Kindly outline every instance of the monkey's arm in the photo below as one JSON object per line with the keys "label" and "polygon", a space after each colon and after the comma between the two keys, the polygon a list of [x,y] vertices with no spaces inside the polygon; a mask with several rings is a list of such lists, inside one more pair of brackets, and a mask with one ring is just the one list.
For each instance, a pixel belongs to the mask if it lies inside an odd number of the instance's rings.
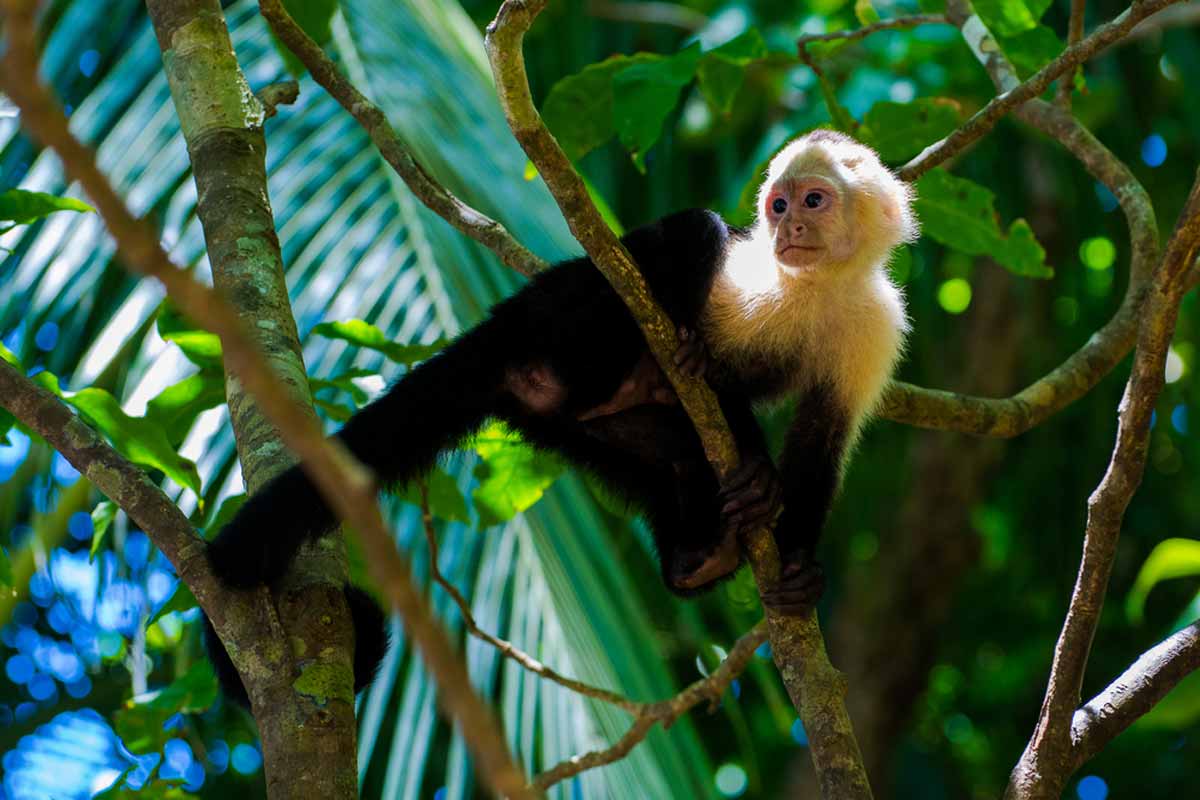
{"label": "monkey's arm", "polygon": [[788,432],[780,465],[784,510],[776,525],[775,536],[781,559],[781,579],[779,585],[763,597],[765,603],[786,614],[803,614],[813,607],[824,589],[823,574],[815,559],[815,548],[839,484],[850,426],[848,415],[834,400],[831,390],[818,386],[800,397],[792,425]]}

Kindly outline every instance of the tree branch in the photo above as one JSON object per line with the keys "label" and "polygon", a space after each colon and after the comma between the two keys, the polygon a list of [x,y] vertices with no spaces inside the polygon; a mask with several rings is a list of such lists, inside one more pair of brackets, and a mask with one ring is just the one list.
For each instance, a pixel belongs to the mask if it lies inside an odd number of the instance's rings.
{"label": "tree branch", "polygon": [[464,203],[439,184],[413,157],[393,129],[382,111],[362,94],[337,68],[313,39],[306,34],[288,13],[281,0],[259,0],[261,14],[273,32],[304,65],[313,77],[365,130],[383,157],[420,201],[462,233],[493,251],[504,264],[524,275],[529,276],[545,268],[546,263],[520,244],[503,225]]}
{"label": "tree branch", "polygon": [[817,42],[826,42],[841,41],[850,42],[862,39],[876,32],[884,30],[908,29],[929,24],[948,24],[948,19],[942,14],[918,14],[879,21],[853,30],[836,31],[827,33],[806,35],[799,37],[796,42],[798,50],[803,51],[807,45]]}
{"label": "tree branch", "polygon": [[1143,654],[1113,682],[1084,706],[1074,712],[1071,727],[1073,758],[1072,770],[1077,769],[1101,751],[1108,743],[1156,705],[1182,680],[1200,667],[1200,622],[1196,622],[1172,635]]}
{"label": "tree branch", "polygon": [[1188,274],[1200,250],[1200,176],[1199,172],[1154,278],[1139,334],[1132,372],[1119,408],[1117,441],[1105,476],[1089,500],[1083,556],[1066,618],[1055,649],[1046,696],[1034,734],[1011,775],[1005,798],[1057,798],[1075,763],[1071,740],[1071,721],[1079,700],[1083,677],[1107,587],[1124,514],[1143,476],[1151,415],[1163,385],[1166,353],[1176,325],[1179,305],[1186,290]]}
{"label": "tree branch", "polygon": [[897,172],[903,180],[911,181],[948,159],[990,131],[1001,118],[1014,108],[1040,95],[1056,78],[1087,60],[1128,33],[1138,22],[1181,0],[1140,0],[1113,20],[1100,26],[1090,35],[1066,49],[1029,79],[1015,88],[996,97],[951,134],[926,149]]}
{"label": "tree branch", "polygon": [[[712,390],[701,380],[682,377],[671,359],[677,344],[674,327],[654,300],[630,255],[600,217],[576,171],[542,121],[532,102],[522,52],[523,36],[545,5],[545,0],[505,0],[487,31],[485,43],[503,109],[512,131],[552,192],[573,234],[628,307],[695,426],[711,463],[719,476],[729,475],[739,462],[737,448]],[[870,798],[870,789],[844,705],[845,679],[829,664],[814,613],[802,618],[781,617],[768,608],[767,617],[773,654],[788,692],[809,733],[812,754],[825,797]],[[763,528],[749,536],[744,544],[760,593],[778,581],[779,559],[771,532]]]}
{"label": "tree branch", "polygon": [[[1077,44],[1083,37],[1086,0],[1071,0],[1070,15],[1069,19],[1067,45],[1071,46]],[[1065,111],[1070,111],[1074,84],[1073,75],[1059,82],[1056,92],[1055,103]]]}
{"label": "tree branch", "polygon": [[23,126],[58,154],[69,176],[80,183],[115,238],[124,263],[135,271],[159,279],[184,312],[222,338],[226,365],[256,398],[290,447],[302,457],[317,486],[332,508],[360,533],[372,575],[400,613],[407,630],[440,687],[439,700],[458,726],[485,781],[498,793],[518,797],[532,797],[520,768],[513,762],[489,708],[474,694],[466,671],[421,594],[413,586],[407,564],[400,558],[380,515],[370,474],[337,443],[325,439],[316,421],[295,406],[273,378],[263,357],[256,351],[240,320],[218,294],[198,283],[171,263],[150,226],[132,215],[97,167],[93,153],[70,134],[65,116],[38,77],[32,2],[28,0],[0,0],[8,42],[0,64],[0,87],[21,110]]}

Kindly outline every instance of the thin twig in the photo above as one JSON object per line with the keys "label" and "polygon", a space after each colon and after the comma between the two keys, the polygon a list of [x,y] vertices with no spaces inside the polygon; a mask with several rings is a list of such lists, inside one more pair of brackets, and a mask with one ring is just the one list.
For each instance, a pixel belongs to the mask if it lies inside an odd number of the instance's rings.
{"label": "thin twig", "polygon": [[[1068,46],[1077,44],[1083,37],[1086,0],[1071,0],[1071,4],[1067,42]],[[1071,111],[1071,106],[1075,71],[1072,74],[1059,82],[1056,93],[1055,104],[1066,111]]]}
{"label": "thin twig", "polygon": [[661,723],[664,729],[668,728],[680,717],[704,700],[709,700],[714,708],[735,677],[743,671],[757,648],[767,639],[767,624],[765,619],[739,638],[720,665],[706,677],[695,681],[673,698],[655,703],[644,705],[635,718],[629,730],[611,747],[570,758],[536,775],[533,781],[534,786],[543,789],[591,768],[611,763],[625,756],[648,735],[655,723]]}
{"label": "thin twig", "polygon": [[885,30],[909,29],[923,25],[934,24],[947,24],[948,20],[944,14],[918,14],[879,21],[853,30],[845,30],[819,34],[812,34],[799,37],[796,41],[797,49],[804,49],[807,45],[817,42],[826,42],[839,41],[850,42],[865,38],[874,33]]}
{"label": "thin twig", "polygon": [[438,183],[412,155],[390,125],[385,114],[348,80],[319,46],[291,17],[280,0],[259,0],[261,13],[273,32],[304,65],[316,81],[359,122],[381,154],[419,200],[461,232],[493,251],[503,263],[520,273],[529,276],[545,268],[546,263],[520,244],[503,225],[463,202]]}
{"label": "thin twig", "polygon": [[253,346],[243,323],[216,292],[202,285],[171,263],[151,226],[134,217],[97,166],[94,154],[70,133],[67,118],[38,77],[33,5],[29,0],[0,0],[8,41],[0,66],[0,87],[21,110],[23,126],[58,154],[68,175],[81,184],[115,239],[124,264],[140,273],[158,279],[185,313],[221,337],[226,367],[241,380],[279,430],[285,442],[299,455],[330,506],[359,532],[373,576],[400,613],[409,635],[440,684],[439,700],[455,720],[486,781],[498,793],[521,797],[536,796],[528,790],[522,770],[512,759],[492,713],[473,691],[467,672],[421,594],[413,586],[407,563],[401,559],[379,512],[371,474],[342,447],[324,437],[317,422],[292,403],[274,378],[262,355]]}
{"label": "thin twig", "polygon": [[527,670],[579,694],[609,703],[635,715],[641,713],[647,704],[631,700],[620,694],[562,675],[506,640],[500,638],[480,628],[471,612],[469,603],[457,588],[441,572],[438,561],[439,547],[428,497],[428,485],[424,479],[418,481],[424,530],[429,549],[430,567],[432,579],[448,593],[458,608],[467,631],[479,639],[494,647],[504,656],[514,661]]}
{"label": "thin twig", "polygon": [[1182,0],[1140,0],[1110,22],[1100,26],[1091,34],[1076,44],[1067,48],[1029,79],[1010,91],[996,97],[951,134],[926,149],[898,171],[899,176],[906,181],[911,181],[948,159],[990,131],[1001,118],[1014,108],[1040,95],[1056,78],[1090,58],[1125,35],[1140,21]]}

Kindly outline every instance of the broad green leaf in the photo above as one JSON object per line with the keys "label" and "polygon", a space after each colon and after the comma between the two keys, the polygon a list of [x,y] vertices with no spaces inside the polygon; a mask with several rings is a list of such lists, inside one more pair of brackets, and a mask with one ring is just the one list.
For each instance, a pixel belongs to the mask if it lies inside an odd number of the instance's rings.
{"label": "broad green leaf", "polygon": [[172,306],[165,304],[159,310],[156,322],[159,335],[165,340],[172,342],[179,346],[187,358],[202,368],[222,368],[222,352],[219,338],[214,334],[199,328],[184,317]]}
{"label": "broad green leaf", "polygon": [[9,588],[14,588],[13,584],[14,580],[11,562],[6,549],[0,546],[0,587]]}
{"label": "broad green leaf", "polygon": [[613,118],[620,143],[630,152],[637,169],[644,171],[646,153],[660,137],[663,123],[678,103],[680,93],[694,78],[701,54],[699,43],[695,43],[671,57],[634,64],[619,72],[613,79]]}
{"label": "broad green leaf", "polygon": [[319,398],[313,398],[314,405],[325,413],[331,419],[336,422],[345,423],[353,416],[355,409],[339,403]]}
{"label": "broad green leaf", "polygon": [[104,500],[97,504],[91,513],[93,528],[93,534],[89,549],[89,563],[93,562],[102,545],[113,520],[115,519],[118,509],[116,504],[108,500]]}
{"label": "broad green leaf", "polygon": [[997,36],[1013,36],[1032,29],[1036,26],[1041,13],[1036,14],[1024,0],[975,0],[973,7],[989,30]]}
{"label": "broad green leaf", "polygon": [[[331,39],[332,33],[331,25],[332,19],[338,8],[338,0],[283,0],[283,4],[288,13],[305,32],[319,45],[325,45]],[[296,77],[303,76],[306,70],[302,62],[280,41],[272,34],[272,39],[289,72]]]}
{"label": "broad green leaf", "polygon": [[133,462],[146,467],[160,470],[177,483],[200,494],[200,478],[194,463],[178,454],[160,425],[152,419],[127,415],[113,396],[103,389],[87,388],[69,395],[65,399],[87,417],[89,421],[111,441],[115,448]]}
{"label": "broad green leaf", "polygon": [[1053,272],[1045,263],[1045,253],[1024,219],[1015,220],[1006,233],[1000,228],[993,205],[994,193],[970,180],[957,177],[939,169],[928,173],[917,181],[918,195],[915,206],[924,233],[942,244],[968,254],[990,256],[1016,274],[1040,278],[1052,277]]}
{"label": "broad green leaf", "polygon": [[14,189],[0,192],[0,221],[9,221],[19,224],[25,224],[33,222],[57,211],[91,212],[95,210],[89,205],[75,198],[59,197],[46,193]]}
{"label": "broad green leaf", "polygon": [[1145,602],[1151,590],[1160,582],[1182,577],[1200,576],[1200,539],[1170,538],[1159,542],[1147,557],[1138,574],[1126,600],[1126,615],[1131,622],[1139,624],[1143,621]]}
{"label": "broad green leaf", "polygon": [[224,373],[209,366],[165,389],[147,404],[146,418],[158,424],[163,430],[172,446],[179,447],[199,414],[225,402]]}
{"label": "broad green leaf", "polygon": [[391,360],[406,366],[428,359],[447,344],[443,339],[428,345],[403,345],[388,339],[379,328],[363,320],[352,319],[346,321],[321,323],[314,327],[312,333],[323,337],[342,340],[359,347],[364,347],[381,353]]}
{"label": "broad green leaf", "polygon": [[147,626],[153,625],[166,614],[177,611],[181,612],[196,607],[198,603],[193,593],[181,579],[177,582],[175,590],[171,596],[146,622]]}
{"label": "broad green leaf", "polygon": [[200,713],[210,708],[217,696],[217,682],[210,662],[206,658],[195,661],[185,674],[164,688],[139,695],[126,702],[126,706],[114,715],[115,728],[131,751],[142,753],[157,750],[175,734],[162,730],[166,720],[178,713]]}
{"label": "broad green leaf", "polygon": [[920,98],[909,103],[897,103],[889,101],[878,102],[868,111],[856,133],[859,139],[874,148],[884,162],[902,162],[918,154],[927,146],[939,140],[954,130],[960,119],[959,106],[952,100],[934,98]]}
{"label": "broad green leaf", "polygon": [[501,423],[495,423],[482,430],[472,441],[472,447],[482,458],[474,473],[480,482],[473,495],[483,525],[488,526],[505,521],[535,504],[542,496],[544,492],[564,471],[563,463],[551,455],[536,451]]}
{"label": "broad green leaf", "polygon": [[360,407],[366,404],[369,398],[369,394],[355,383],[355,379],[373,376],[378,376],[378,372],[368,369],[351,369],[328,378],[309,378],[310,389],[315,392],[326,389],[330,389],[348,393],[356,406]]}
{"label": "broad green leaf", "polygon": [[[455,479],[440,468],[435,468],[426,478],[430,510],[434,516],[444,520],[470,523],[470,518],[465,499]],[[417,506],[421,506],[421,493],[415,481],[405,486],[399,496],[407,502]]]}
{"label": "broad green leaf", "polygon": [[223,499],[212,520],[205,529],[205,540],[212,540],[216,535],[235,515],[247,499],[247,494],[236,494]]}
{"label": "broad green leaf", "polygon": [[638,53],[631,56],[617,55],[600,62],[589,65],[578,73],[563,78],[552,86],[541,110],[542,118],[569,158],[574,161],[606,142],[616,134],[614,118],[614,76],[630,66],[664,60],[663,56],[651,53]]}
{"label": "broad green leaf", "polygon": [[1033,28],[1015,35],[998,37],[999,43],[1004,52],[1015,65],[1020,76],[1026,79],[1058,55],[1063,49],[1063,43],[1052,29],[1044,25],[1038,25]]}
{"label": "broad green leaf", "polygon": [[744,81],[746,65],[767,55],[766,43],[757,29],[752,29],[705,54],[701,60],[696,73],[700,89],[709,103],[717,110],[727,114],[731,109],[733,102]]}

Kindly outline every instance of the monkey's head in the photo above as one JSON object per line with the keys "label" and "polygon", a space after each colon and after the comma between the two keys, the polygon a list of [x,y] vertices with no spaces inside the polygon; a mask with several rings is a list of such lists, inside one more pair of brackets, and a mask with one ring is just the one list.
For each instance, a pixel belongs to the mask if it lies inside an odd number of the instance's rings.
{"label": "monkey's head", "polygon": [[772,159],[759,195],[757,232],[771,241],[776,261],[781,271],[790,276],[835,274],[877,266],[883,262],[894,247],[917,238],[918,225],[911,207],[911,190],[883,165],[874,151],[845,135],[833,131],[818,130],[792,141]]}

